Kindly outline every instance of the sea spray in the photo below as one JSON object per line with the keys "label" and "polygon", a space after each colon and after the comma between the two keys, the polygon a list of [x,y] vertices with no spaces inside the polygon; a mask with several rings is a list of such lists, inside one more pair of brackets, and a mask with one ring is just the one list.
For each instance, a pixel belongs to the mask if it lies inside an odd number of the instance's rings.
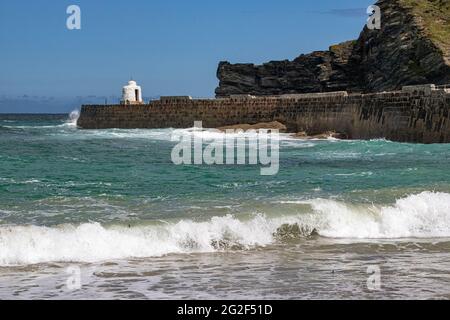
{"label": "sea spray", "polygon": [[72,110],[69,115],[69,119],[67,123],[73,126],[76,126],[77,124],[77,122],[80,116],[80,111],[78,110]]}

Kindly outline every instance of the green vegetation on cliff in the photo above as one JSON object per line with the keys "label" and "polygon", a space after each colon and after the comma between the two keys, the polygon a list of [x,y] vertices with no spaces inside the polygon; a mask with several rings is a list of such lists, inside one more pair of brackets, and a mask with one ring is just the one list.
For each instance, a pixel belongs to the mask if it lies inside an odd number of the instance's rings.
{"label": "green vegetation on cliff", "polygon": [[450,63],[450,0],[398,0],[404,7],[409,9],[416,19],[417,24],[422,27],[424,33],[442,50],[444,55]]}

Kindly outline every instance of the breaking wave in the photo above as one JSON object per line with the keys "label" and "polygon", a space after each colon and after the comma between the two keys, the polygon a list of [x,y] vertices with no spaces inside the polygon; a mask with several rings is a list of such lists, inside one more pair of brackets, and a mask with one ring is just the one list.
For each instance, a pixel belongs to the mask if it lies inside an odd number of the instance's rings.
{"label": "breaking wave", "polygon": [[71,126],[75,127],[77,126],[77,122],[80,116],[80,112],[77,110],[73,110],[69,115],[69,120],[65,123]]}
{"label": "breaking wave", "polygon": [[[0,266],[42,263],[54,261],[67,262],[90,262],[119,259],[153,257],[173,253],[211,252],[223,250],[243,250],[287,240],[317,235],[330,238],[368,239],[429,238],[450,237],[450,194],[444,193],[424,192],[397,200],[393,206],[353,205],[331,200],[317,199],[308,201],[288,202],[289,205],[309,206],[308,212],[288,216],[270,217],[263,214],[255,214],[251,218],[241,219],[231,215],[215,217],[203,222],[185,220],[138,226],[103,226],[98,223],[88,223],[80,225],[63,225],[55,227],[27,226],[0,226]],[[280,209],[286,204],[279,203]]]}
{"label": "breaking wave", "polygon": [[318,199],[310,201],[313,212],[311,223],[316,223],[319,216],[322,220],[318,226],[319,234],[325,237],[340,238],[373,239],[420,238],[431,238],[450,237],[450,193],[424,192],[419,194],[413,195],[397,200],[393,206],[376,206],[350,205],[335,201]]}

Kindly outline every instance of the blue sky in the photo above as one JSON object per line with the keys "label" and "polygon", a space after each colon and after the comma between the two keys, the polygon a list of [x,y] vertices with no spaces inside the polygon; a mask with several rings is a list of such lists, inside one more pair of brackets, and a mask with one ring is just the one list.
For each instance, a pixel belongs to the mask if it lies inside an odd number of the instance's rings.
{"label": "blue sky", "polygon": [[[0,0],[0,95],[71,97],[93,95],[102,96],[119,95],[122,85],[132,76],[142,85],[145,96],[170,95],[191,95],[197,97],[209,97],[214,95],[214,90],[217,85],[216,70],[219,61],[260,63],[272,60],[292,59],[303,53],[327,49],[329,45],[343,41],[357,38],[366,20],[365,9],[375,1],[355,0],[323,0],[319,1],[279,0],[216,1],[212,0],[147,0],[125,1],[92,0],[72,1],[59,0],[13,1]],[[82,29],[70,31],[66,27],[66,8],[72,4],[80,5],[82,15]]]}

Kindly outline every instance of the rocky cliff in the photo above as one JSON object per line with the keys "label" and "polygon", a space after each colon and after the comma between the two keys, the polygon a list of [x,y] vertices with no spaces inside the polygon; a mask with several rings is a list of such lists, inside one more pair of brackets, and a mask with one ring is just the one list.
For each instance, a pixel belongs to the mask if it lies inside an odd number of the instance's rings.
{"label": "rocky cliff", "polygon": [[450,0],[381,0],[376,3],[382,10],[381,30],[370,30],[365,26],[357,40],[347,42],[332,46],[326,51],[319,51],[300,56],[292,61],[272,61],[262,65],[220,63],[218,68],[217,75],[220,81],[219,86],[216,90],[216,95],[220,97],[238,94],[269,95],[346,90],[353,92],[374,92],[399,89],[405,85],[428,83],[444,84],[450,82]]}

